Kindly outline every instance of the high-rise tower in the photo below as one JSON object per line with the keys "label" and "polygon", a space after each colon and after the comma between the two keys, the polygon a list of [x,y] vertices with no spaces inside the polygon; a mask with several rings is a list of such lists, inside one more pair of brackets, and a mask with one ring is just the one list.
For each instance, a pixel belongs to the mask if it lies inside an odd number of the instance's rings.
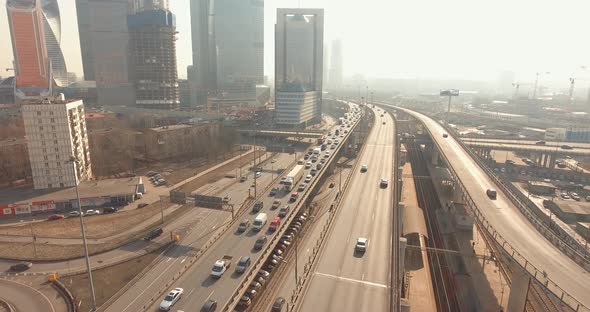
{"label": "high-rise tower", "polygon": [[276,119],[277,123],[299,128],[308,124],[321,122],[321,113],[323,74],[323,9],[313,9],[294,8],[290,9],[277,9],[277,22],[275,26],[275,97]]}

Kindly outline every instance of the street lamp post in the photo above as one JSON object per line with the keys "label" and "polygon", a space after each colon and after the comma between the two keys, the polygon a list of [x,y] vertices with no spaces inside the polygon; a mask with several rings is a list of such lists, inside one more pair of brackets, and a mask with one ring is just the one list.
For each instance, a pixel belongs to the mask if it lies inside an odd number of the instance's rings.
{"label": "street lamp post", "polygon": [[78,160],[73,156],[71,156],[70,161],[72,164],[76,194],[79,215],[80,225],[83,243],[85,256],[85,261],[87,269],[88,280],[89,284],[90,295],[91,307],[91,311],[96,311],[96,307],[95,292],[94,288],[91,268],[90,263],[88,248],[86,238],[85,229],[82,212],[80,196],[79,194],[78,181],[76,164]]}

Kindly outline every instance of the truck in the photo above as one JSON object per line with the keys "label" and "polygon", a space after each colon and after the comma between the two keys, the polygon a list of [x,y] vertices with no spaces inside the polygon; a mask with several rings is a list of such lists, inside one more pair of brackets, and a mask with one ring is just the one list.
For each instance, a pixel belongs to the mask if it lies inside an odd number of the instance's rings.
{"label": "truck", "polygon": [[321,148],[314,148],[313,153],[313,155],[319,155],[321,152]]}
{"label": "truck", "polygon": [[[304,171],[304,165],[296,165],[287,175],[285,180],[284,185],[286,191],[291,191],[295,185],[299,182],[303,175]],[[314,149],[314,153],[315,155],[315,151]]]}
{"label": "truck", "polygon": [[268,217],[266,213],[259,213],[256,217],[253,223],[253,228],[255,231],[259,231],[263,228],[267,221]]}
{"label": "truck", "polygon": [[216,261],[213,267],[211,272],[211,276],[215,278],[220,278],[224,273],[231,265],[231,261],[233,257],[228,255],[224,255],[221,259]]}

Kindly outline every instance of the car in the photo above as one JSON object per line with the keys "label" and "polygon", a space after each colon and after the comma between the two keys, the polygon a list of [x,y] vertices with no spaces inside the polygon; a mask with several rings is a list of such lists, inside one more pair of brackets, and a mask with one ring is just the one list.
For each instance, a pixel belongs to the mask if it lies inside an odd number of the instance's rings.
{"label": "car", "polygon": [[221,278],[226,271],[230,268],[232,260],[233,257],[229,255],[224,255],[221,259],[217,260],[214,264],[211,271],[210,276],[217,279]]}
{"label": "car", "polygon": [[251,260],[250,256],[245,256],[241,257],[236,266],[236,270],[235,268],[236,273],[244,273],[246,269],[250,266],[251,262]]}
{"label": "car", "polygon": [[226,204],[230,202],[231,198],[229,195],[227,195],[222,198],[222,203],[225,203]]}
{"label": "car", "polygon": [[148,204],[146,203],[141,203],[139,204],[138,204],[137,208],[140,209],[148,206]]}
{"label": "car", "polygon": [[317,170],[316,168],[312,168],[310,171],[310,173],[313,177],[314,176],[317,174]]}
{"label": "car", "polygon": [[579,195],[575,193],[570,193],[571,198],[575,200],[576,201],[580,201],[581,199]]}
{"label": "car", "polygon": [[290,202],[295,202],[297,200],[298,196],[298,192],[292,192],[290,196]]}
{"label": "car", "polygon": [[329,148],[334,149],[338,146],[336,144],[332,144],[334,145],[330,145],[332,146]]}
{"label": "car", "polygon": [[387,123],[384,121],[381,123],[384,125]]}
{"label": "car", "polygon": [[119,210],[115,207],[107,207],[103,208],[103,214],[105,214],[114,213],[118,211]]}
{"label": "car", "polygon": [[541,141],[543,140],[535,142],[535,145],[546,145],[546,141]]}
{"label": "car", "polygon": [[244,232],[248,229],[250,225],[250,221],[248,219],[244,219],[239,225],[238,227],[238,231],[240,232]]}
{"label": "car", "polygon": [[569,199],[571,198],[569,194],[565,193],[561,193],[560,195],[562,198],[563,199]]}
{"label": "car", "polygon": [[275,217],[271,222],[270,226],[269,227],[269,231],[273,232],[277,230],[279,228],[281,221],[281,217]]}
{"label": "car", "polygon": [[258,177],[259,179],[262,173],[263,172],[261,172],[256,172],[254,176],[255,176],[256,180]]}
{"label": "car", "polygon": [[333,188],[335,185],[335,183],[334,182],[330,182],[329,187],[329,188]]}
{"label": "car", "polygon": [[515,161],[511,160],[509,160],[509,159],[504,162],[508,165],[515,165],[516,163]]}
{"label": "car", "polygon": [[146,175],[146,176],[151,177],[159,173],[153,171],[149,171]]}
{"label": "car", "polygon": [[444,137],[442,138],[448,138],[448,134],[446,133],[445,132],[442,136]]}
{"label": "car", "polygon": [[163,233],[163,229],[159,227],[148,232],[144,238],[144,240],[148,241],[152,240],[157,237],[158,237]]}
{"label": "car", "polygon": [[271,162],[271,163],[275,164],[273,163],[276,163],[276,159],[272,159]]}
{"label": "car", "polygon": [[355,244],[355,251],[360,253],[364,253],[366,250],[368,246],[368,239],[363,237],[358,237]]}
{"label": "car", "polygon": [[25,271],[29,269],[33,266],[32,262],[22,261],[24,262],[19,262],[15,264],[10,267],[10,271],[16,272],[20,272]]}
{"label": "car", "polygon": [[262,248],[266,243],[268,239],[267,236],[260,236],[256,241],[254,245],[254,250],[261,250]]}
{"label": "car", "polygon": [[261,278],[266,279],[270,276],[270,272],[266,271],[262,269],[258,271],[257,274],[258,277],[263,277]]}
{"label": "car", "polygon": [[304,191],[307,186],[307,184],[305,183],[301,183],[298,188],[299,193],[300,192]]}
{"label": "car", "polygon": [[81,213],[77,210],[72,210],[74,211],[70,211],[68,214],[69,217],[76,217],[82,215],[83,217],[84,213],[84,212]]}
{"label": "car", "polygon": [[208,299],[210,300],[207,300],[201,309],[201,312],[212,312],[216,310],[217,306],[217,301],[216,301],[212,299]]}
{"label": "car", "polygon": [[562,145],[561,144],[561,149],[568,150],[572,150],[574,149],[573,146],[569,145],[564,145],[566,144]]}
{"label": "car", "polygon": [[288,205],[284,206],[279,210],[279,212],[278,216],[282,218],[286,217],[289,212],[290,208],[290,206]]}
{"label": "car", "polygon": [[309,174],[308,174],[305,179],[304,182],[306,183],[310,183],[313,178],[313,176]]}
{"label": "car", "polygon": [[311,161],[312,163],[316,163],[318,159],[317,157],[313,158],[312,156]]}
{"label": "car", "polygon": [[310,162],[309,160],[305,165],[305,169],[307,169],[311,168],[312,164],[311,160]]}
{"label": "car", "polygon": [[490,189],[492,188],[488,189],[487,189],[486,193],[488,197],[492,199],[496,199],[497,195],[497,193],[495,189]]}
{"label": "car", "polygon": [[63,219],[66,217],[62,214],[54,214],[49,216],[48,216],[47,220],[51,221],[52,220],[58,220]]}
{"label": "car", "polygon": [[317,171],[321,170],[322,166],[323,167],[322,163],[318,163],[316,166],[316,170],[319,170]]}
{"label": "car", "polygon": [[244,310],[246,310],[251,304],[251,299],[247,296],[245,295],[241,297],[239,302],[238,305],[239,309]]}
{"label": "car", "polygon": [[273,187],[269,193],[269,196],[274,196],[278,194],[279,190],[279,188],[277,187]]}
{"label": "car", "polygon": [[256,213],[260,211],[263,207],[263,202],[261,201],[257,201],[254,205],[252,209],[253,212]]}
{"label": "car", "polygon": [[247,177],[245,176],[241,176],[240,178],[240,182],[245,182],[247,179]]}
{"label": "car", "polygon": [[305,154],[304,156],[304,160],[308,160],[310,158],[308,154]]}
{"label": "car", "polygon": [[279,200],[274,200],[271,206],[271,210],[273,210],[279,208],[281,204],[281,201]]}
{"label": "car", "polygon": [[86,217],[87,216],[98,215],[100,214],[100,211],[98,210],[94,210],[90,209],[85,212]]}
{"label": "car", "polygon": [[168,294],[163,300],[160,304],[159,308],[161,312],[162,311],[169,311],[173,305],[179,301],[184,291],[182,288],[176,288],[171,291]]}
{"label": "car", "polygon": [[361,166],[360,171],[363,172],[369,171],[368,170],[368,165],[364,164],[362,165]]}
{"label": "car", "polygon": [[383,177],[380,181],[380,185],[382,188],[386,188],[388,185],[388,181],[387,179],[383,179]]}

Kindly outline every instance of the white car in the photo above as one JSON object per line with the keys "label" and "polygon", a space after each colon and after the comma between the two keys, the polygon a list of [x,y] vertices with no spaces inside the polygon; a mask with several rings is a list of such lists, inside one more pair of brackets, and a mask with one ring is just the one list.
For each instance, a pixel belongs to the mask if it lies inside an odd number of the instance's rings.
{"label": "white car", "polygon": [[313,178],[314,177],[310,174],[308,174],[305,179],[304,182],[307,183],[311,182],[311,181]]}
{"label": "white car", "polygon": [[163,300],[160,305],[159,309],[161,310],[159,311],[169,311],[172,306],[180,299],[183,293],[183,289],[181,288],[176,288],[171,291],[168,294]]}
{"label": "white car", "polygon": [[368,238],[358,237],[355,246],[355,251],[359,252],[360,253],[364,253],[366,250],[368,243]]}
{"label": "white car", "polygon": [[100,213],[100,211],[98,210],[87,210],[85,214],[87,216],[95,215],[99,215]]}
{"label": "white car", "polygon": [[307,169],[311,168],[312,164],[311,160],[310,162],[309,160],[305,165],[305,169]]}
{"label": "white car", "polygon": [[361,167],[360,171],[363,172],[369,171],[368,170],[368,165],[364,164],[362,165],[361,166]]}
{"label": "white car", "polygon": [[[68,216],[73,217],[80,216],[80,214],[78,210],[72,210],[74,211],[70,211],[68,214]],[[82,212],[82,217],[84,214],[84,212]]]}

